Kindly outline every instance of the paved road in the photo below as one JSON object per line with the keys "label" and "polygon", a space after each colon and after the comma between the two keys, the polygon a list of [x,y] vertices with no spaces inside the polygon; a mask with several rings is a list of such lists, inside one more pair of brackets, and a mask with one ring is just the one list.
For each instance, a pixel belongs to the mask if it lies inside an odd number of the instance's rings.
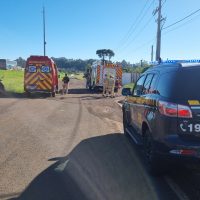
{"label": "paved road", "polygon": [[[22,96],[5,98],[0,98],[0,199],[25,200],[104,200],[129,200],[137,199],[142,200],[171,199],[179,199],[170,185],[166,178],[153,178],[147,173],[140,149],[134,146],[131,141],[123,135],[122,122],[122,115],[119,105],[112,99],[103,99],[100,94],[92,94],[85,90],[83,81],[72,80],[70,94],[64,95],[57,95],[56,98],[45,98],[35,97],[31,99],[27,99]],[[174,176],[174,179],[181,180],[179,176]]]}

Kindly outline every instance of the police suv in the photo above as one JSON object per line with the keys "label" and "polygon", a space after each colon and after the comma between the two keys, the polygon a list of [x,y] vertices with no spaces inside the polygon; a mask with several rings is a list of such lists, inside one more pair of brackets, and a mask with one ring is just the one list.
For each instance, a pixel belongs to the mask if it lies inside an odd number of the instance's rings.
{"label": "police suv", "polygon": [[131,136],[135,143],[143,145],[148,166],[151,173],[156,174],[161,173],[164,168],[172,161],[184,163],[200,161],[200,93],[199,89],[200,83],[200,61],[198,60],[196,64],[189,61],[169,61],[150,68],[141,75],[133,88],[123,88],[122,93],[126,98],[122,107],[123,113],[124,134]]}

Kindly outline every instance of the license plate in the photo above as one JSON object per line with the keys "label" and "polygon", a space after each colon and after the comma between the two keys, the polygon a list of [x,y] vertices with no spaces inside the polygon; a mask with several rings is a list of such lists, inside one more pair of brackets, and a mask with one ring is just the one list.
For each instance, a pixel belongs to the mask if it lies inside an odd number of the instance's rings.
{"label": "license plate", "polygon": [[186,132],[193,133],[191,132],[200,133],[200,123],[189,123],[187,124],[181,123],[180,126],[179,126],[182,132]]}
{"label": "license plate", "polygon": [[36,85],[31,85],[27,86],[28,89],[33,90],[36,88]]}

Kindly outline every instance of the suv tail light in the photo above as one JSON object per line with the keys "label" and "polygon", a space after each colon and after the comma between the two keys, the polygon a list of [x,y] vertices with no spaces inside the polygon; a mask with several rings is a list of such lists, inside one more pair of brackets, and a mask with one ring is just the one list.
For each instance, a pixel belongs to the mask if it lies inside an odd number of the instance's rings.
{"label": "suv tail light", "polygon": [[187,118],[192,118],[192,113],[189,107],[187,106],[177,104],[163,101],[159,101],[158,104],[158,108],[160,113],[166,116],[172,117]]}

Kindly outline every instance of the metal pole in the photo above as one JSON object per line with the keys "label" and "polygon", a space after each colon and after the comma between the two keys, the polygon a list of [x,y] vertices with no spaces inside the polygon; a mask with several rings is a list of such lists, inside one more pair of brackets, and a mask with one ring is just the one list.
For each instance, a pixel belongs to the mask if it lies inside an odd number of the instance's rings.
{"label": "metal pole", "polygon": [[45,7],[43,7],[43,38],[44,52],[44,57],[46,54],[46,40],[45,35],[46,37],[45,32]]}
{"label": "metal pole", "polygon": [[151,47],[151,62],[153,62],[153,44]]}
{"label": "metal pole", "polygon": [[163,0],[159,0],[158,14],[157,25],[158,23],[157,30],[157,37],[156,52],[156,61],[159,61],[160,60],[160,56],[161,42],[161,1]]}

